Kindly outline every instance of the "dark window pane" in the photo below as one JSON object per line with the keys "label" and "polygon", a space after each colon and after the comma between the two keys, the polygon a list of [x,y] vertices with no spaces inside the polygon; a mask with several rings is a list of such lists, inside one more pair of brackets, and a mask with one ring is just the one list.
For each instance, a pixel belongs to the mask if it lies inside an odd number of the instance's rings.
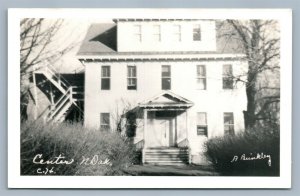
{"label": "dark window pane", "polygon": [[204,112],[198,112],[197,115],[197,135],[202,135],[207,136],[207,114]]}
{"label": "dark window pane", "polygon": [[227,124],[234,124],[234,122],[233,113],[224,113],[224,122],[225,126]]}
{"label": "dark window pane", "polygon": [[176,116],[176,112],[172,111],[156,111],[155,113],[155,117],[158,118],[166,118],[175,117]]}
{"label": "dark window pane", "polygon": [[104,90],[109,90],[110,88],[110,78],[102,78],[101,81],[101,89]]}
{"label": "dark window pane", "polygon": [[171,88],[171,79],[169,78],[162,78],[162,89],[165,90],[170,90]]}
{"label": "dark window pane", "polygon": [[130,90],[136,90],[137,88],[137,81],[136,74],[137,76],[136,71],[136,66],[128,66],[127,69],[127,77],[128,75],[127,84],[127,89]]}
{"label": "dark window pane", "polygon": [[201,30],[200,25],[194,25],[193,30],[193,40],[196,41],[200,41],[201,39]]}
{"label": "dark window pane", "polygon": [[233,82],[234,84],[233,78],[229,77],[223,77],[223,89],[233,89]]}
{"label": "dark window pane", "polygon": [[200,41],[201,39],[201,34],[199,33],[194,33],[193,36],[193,40],[196,41]]}
{"label": "dark window pane", "polygon": [[109,115],[110,117],[109,113],[101,113],[100,117],[100,121],[101,125],[105,125],[109,124],[110,120],[109,122]]}
{"label": "dark window pane", "polygon": [[137,84],[136,80],[137,82],[136,78],[129,78],[128,81],[127,89],[130,90],[136,90],[137,88]]}
{"label": "dark window pane", "polygon": [[197,135],[202,135],[207,136],[207,125],[197,125]]}

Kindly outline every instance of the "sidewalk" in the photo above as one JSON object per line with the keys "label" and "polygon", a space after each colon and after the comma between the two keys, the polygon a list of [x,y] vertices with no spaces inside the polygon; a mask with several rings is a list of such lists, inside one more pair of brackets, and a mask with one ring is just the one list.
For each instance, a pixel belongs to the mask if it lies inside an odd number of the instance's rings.
{"label": "sidewalk", "polygon": [[134,165],[130,167],[125,171],[125,172],[130,175],[137,176],[217,176],[220,175],[216,172],[215,172],[212,166],[195,165],[177,166],[165,166],[145,165]]}

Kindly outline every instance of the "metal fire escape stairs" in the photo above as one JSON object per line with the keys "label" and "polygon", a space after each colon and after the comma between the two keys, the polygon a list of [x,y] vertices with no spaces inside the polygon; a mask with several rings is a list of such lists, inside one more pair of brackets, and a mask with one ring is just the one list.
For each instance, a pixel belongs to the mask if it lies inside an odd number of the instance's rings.
{"label": "metal fire escape stairs", "polygon": [[82,110],[77,103],[82,100],[79,99],[74,95],[79,94],[83,94],[83,91],[77,90],[83,87],[77,86],[73,86],[64,78],[53,68],[49,65],[40,68],[34,71],[34,74],[40,74],[44,75],[45,78],[61,92],[61,95],[50,108],[48,112],[47,112],[43,115],[43,119],[47,121],[59,122],[63,122],[71,111],[73,107],[77,107],[76,108],[83,116],[83,112]]}

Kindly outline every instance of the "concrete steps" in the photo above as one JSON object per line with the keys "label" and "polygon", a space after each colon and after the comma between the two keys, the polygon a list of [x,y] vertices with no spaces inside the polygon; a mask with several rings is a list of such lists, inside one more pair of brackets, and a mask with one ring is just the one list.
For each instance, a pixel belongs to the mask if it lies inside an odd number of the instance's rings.
{"label": "concrete steps", "polygon": [[144,154],[144,164],[157,165],[184,165],[188,164],[189,160],[189,156],[188,149],[186,148],[169,148],[165,147],[167,148],[151,148],[145,149]]}

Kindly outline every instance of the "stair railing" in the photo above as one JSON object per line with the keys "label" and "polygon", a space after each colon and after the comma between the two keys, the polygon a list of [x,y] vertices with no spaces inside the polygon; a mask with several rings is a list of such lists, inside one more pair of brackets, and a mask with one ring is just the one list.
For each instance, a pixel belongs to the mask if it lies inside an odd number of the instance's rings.
{"label": "stair railing", "polygon": [[50,110],[49,119],[52,119],[60,110],[68,100],[72,102],[72,87],[70,87],[63,96],[61,96],[59,100],[55,103],[53,107],[54,109],[55,110],[51,111]]}
{"label": "stair railing", "polygon": [[59,83],[60,87],[61,85],[63,89],[66,90],[72,85],[64,78],[64,77],[57,73],[51,65],[48,65],[44,67],[44,70],[51,75],[56,82]]}
{"label": "stair railing", "polygon": [[48,116],[48,119],[54,119],[52,118],[56,116],[55,115],[59,114],[60,110],[64,107],[65,103],[72,102],[80,112],[83,114],[83,112],[81,108],[79,107],[77,103],[76,104],[77,99],[72,96],[75,94],[80,94],[84,92],[73,91],[77,88],[82,88],[79,86],[73,86],[62,76],[53,68],[49,62],[47,64],[42,67],[39,68],[42,70],[43,70],[50,75],[52,79],[58,83],[66,92],[63,93],[63,94],[55,104],[51,107],[50,111],[47,116]]}

